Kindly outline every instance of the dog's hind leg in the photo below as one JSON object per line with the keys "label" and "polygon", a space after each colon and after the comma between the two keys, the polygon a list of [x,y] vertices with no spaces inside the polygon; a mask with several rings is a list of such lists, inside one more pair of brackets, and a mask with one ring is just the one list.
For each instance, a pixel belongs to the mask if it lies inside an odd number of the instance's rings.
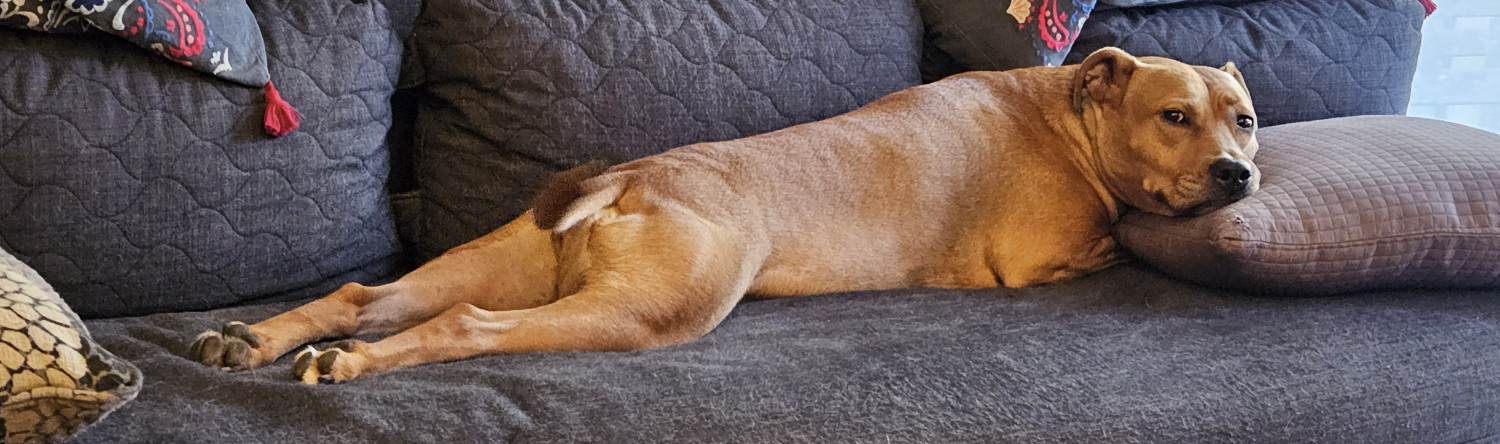
{"label": "dog's hind leg", "polygon": [[368,333],[386,333],[400,331],[428,320],[459,304],[494,310],[514,310],[540,306],[553,301],[556,260],[551,241],[551,234],[536,227],[528,213],[493,232],[450,251],[390,284],[372,287],[351,283],[324,297],[256,324],[232,322],[215,331],[204,332],[197,337],[188,354],[191,359],[210,366],[237,369],[263,366],[300,345],[319,340]]}
{"label": "dog's hind leg", "polygon": [[745,237],[688,215],[617,216],[609,209],[596,221],[586,222],[570,230],[591,230],[587,243],[588,265],[580,290],[551,304],[522,310],[497,311],[462,303],[415,327],[374,343],[360,343],[301,354],[293,370],[304,383],[339,382],[356,377],[426,363],[453,360],[495,353],[547,351],[622,351],[663,346],[689,341],[707,333],[724,318],[749,287],[756,271],[757,255],[747,252]]}

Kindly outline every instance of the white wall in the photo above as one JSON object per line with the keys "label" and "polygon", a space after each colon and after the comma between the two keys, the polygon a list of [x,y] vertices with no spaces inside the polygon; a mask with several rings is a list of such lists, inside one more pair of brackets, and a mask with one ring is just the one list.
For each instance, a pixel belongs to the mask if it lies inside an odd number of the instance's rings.
{"label": "white wall", "polygon": [[1500,133],[1500,0],[1436,0],[1439,9],[1424,23],[1422,47],[1408,114],[1451,121]]}

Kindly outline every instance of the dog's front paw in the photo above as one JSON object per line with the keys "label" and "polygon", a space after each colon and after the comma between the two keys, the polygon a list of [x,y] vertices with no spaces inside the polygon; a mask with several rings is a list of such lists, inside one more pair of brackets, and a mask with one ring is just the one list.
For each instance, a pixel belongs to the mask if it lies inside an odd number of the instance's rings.
{"label": "dog's front paw", "polygon": [[309,346],[297,354],[292,370],[293,377],[308,385],[339,383],[358,377],[362,373],[364,358],[356,353],[356,348],[365,345],[359,340],[344,340],[332,344],[327,348],[319,350]]}
{"label": "dog's front paw", "polygon": [[225,324],[220,331],[206,331],[198,336],[188,352],[189,358],[208,366],[226,369],[247,369],[263,365],[268,361],[257,349],[262,343],[261,338],[250,330],[246,324],[237,321]]}

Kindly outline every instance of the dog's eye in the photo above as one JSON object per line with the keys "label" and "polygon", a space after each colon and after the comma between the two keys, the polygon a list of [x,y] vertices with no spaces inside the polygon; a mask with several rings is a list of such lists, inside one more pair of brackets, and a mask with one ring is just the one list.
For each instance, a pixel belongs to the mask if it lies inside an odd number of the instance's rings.
{"label": "dog's eye", "polygon": [[1186,115],[1182,111],[1176,110],[1167,110],[1162,112],[1161,116],[1164,121],[1179,125],[1186,125],[1189,123]]}
{"label": "dog's eye", "polygon": [[1249,130],[1255,126],[1255,120],[1253,117],[1246,115],[1240,115],[1237,119],[1237,124],[1240,128]]}

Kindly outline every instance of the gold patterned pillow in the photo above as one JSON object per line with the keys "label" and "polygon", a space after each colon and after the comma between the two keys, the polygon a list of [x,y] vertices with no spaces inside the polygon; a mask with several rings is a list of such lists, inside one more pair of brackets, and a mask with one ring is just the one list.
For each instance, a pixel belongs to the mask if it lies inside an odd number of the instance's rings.
{"label": "gold patterned pillow", "polygon": [[56,442],[64,439],[135,397],[141,386],[142,378],[139,369],[95,344],[80,320],[49,285],[33,270],[5,251],[0,250],[0,430],[7,443],[40,442]]}

